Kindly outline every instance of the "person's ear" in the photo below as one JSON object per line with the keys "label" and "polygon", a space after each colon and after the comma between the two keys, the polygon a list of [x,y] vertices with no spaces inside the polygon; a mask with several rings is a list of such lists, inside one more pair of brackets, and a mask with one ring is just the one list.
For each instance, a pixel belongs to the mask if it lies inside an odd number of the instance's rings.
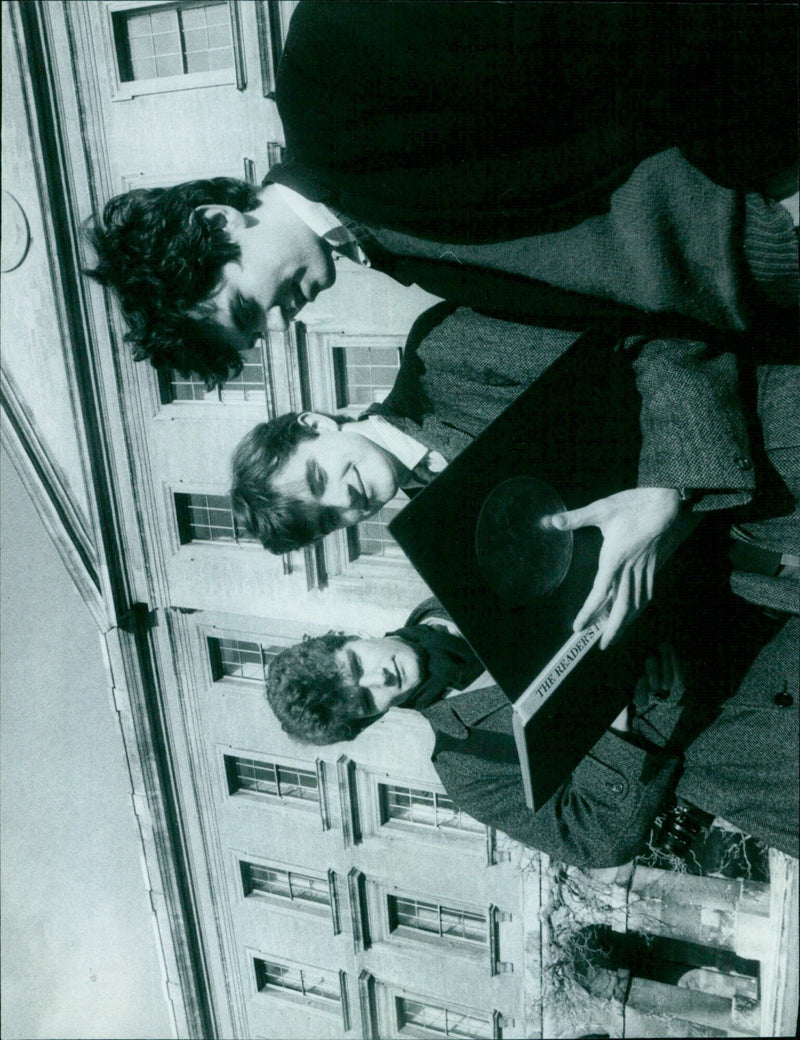
{"label": "person's ear", "polygon": [[297,422],[307,428],[316,430],[318,433],[323,432],[336,432],[339,428],[339,424],[332,417],[318,413],[308,412],[303,412],[298,417]]}
{"label": "person's ear", "polygon": [[232,206],[221,204],[207,204],[195,207],[195,213],[211,227],[223,229],[230,235],[245,228],[245,217],[239,210]]}

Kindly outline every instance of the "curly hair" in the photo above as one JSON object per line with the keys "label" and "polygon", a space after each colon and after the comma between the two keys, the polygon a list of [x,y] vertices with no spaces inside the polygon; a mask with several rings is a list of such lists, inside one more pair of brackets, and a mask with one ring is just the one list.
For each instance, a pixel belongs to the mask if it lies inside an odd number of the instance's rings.
{"label": "curly hair", "polygon": [[194,210],[200,205],[225,204],[244,212],[256,209],[260,201],[258,188],[230,177],[181,183],[171,188],[136,189],[113,198],[105,206],[102,221],[93,220],[85,231],[97,257],[97,266],[84,272],[117,294],[129,331],[126,337],[136,361],[148,359],[155,368],[177,369],[184,377],[195,371],[210,388],[223,383],[231,370],[234,375],[241,371],[242,362],[237,350],[226,342],[209,319],[190,317],[218,286],[222,265],[240,259],[240,247],[231,241],[225,229],[203,219]]}
{"label": "curly hair", "polygon": [[[237,526],[257,538],[268,551],[279,554],[299,549],[338,527],[338,518],[335,511],[287,497],[270,486],[271,477],[288,461],[300,442],[318,437],[317,430],[298,421],[301,413],[290,412],[255,427],[247,433],[236,448],[232,461],[231,502]],[[332,416],[340,424],[353,420],[345,416]]]}
{"label": "curly hair", "polygon": [[272,709],[287,734],[302,742],[321,745],[352,739],[376,718],[351,718],[349,712],[355,687],[344,677],[334,654],[356,636],[331,631],[323,636],[305,639],[300,643],[286,649],[272,661],[268,672],[267,698]]}

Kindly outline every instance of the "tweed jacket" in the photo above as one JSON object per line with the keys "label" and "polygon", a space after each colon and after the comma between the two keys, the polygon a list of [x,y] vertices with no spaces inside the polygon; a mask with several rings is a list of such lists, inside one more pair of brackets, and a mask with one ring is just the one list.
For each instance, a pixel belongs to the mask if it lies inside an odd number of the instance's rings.
{"label": "tweed jacket", "polygon": [[571,777],[537,813],[526,806],[512,727],[512,705],[497,686],[443,699],[422,712],[437,736],[431,760],[449,796],[459,807],[484,824],[496,827],[513,839],[578,867],[602,867],[624,864],[640,851],[658,811],[675,780],[679,765],[679,758],[651,743],[638,745],[608,730],[575,769]]}
{"label": "tweed jacket", "polygon": [[[399,373],[387,399],[369,409],[367,414],[378,414],[451,461],[577,340],[577,333],[517,324],[440,304],[421,315],[410,332]],[[707,359],[715,378],[696,382],[686,355],[700,356],[708,348],[701,341],[648,341],[630,355],[642,399],[640,422],[642,441],[639,470],[639,486],[688,487],[705,491],[696,508],[704,510],[734,506],[748,501],[755,484],[746,425],[736,389],[736,362],[730,354],[720,353]],[[584,350],[587,364],[604,365],[603,352],[612,350],[612,341],[578,342],[575,348]],[[673,364],[673,354],[684,361]]]}
{"label": "tweed jacket", "polygon": [[[758,321],[765,288],[780,282],[779,305],[793,307],[798,285],[796,244],[788,214],[754,192],[762,170],[789,169],[796,160],[796,57],[791,46],[797,13],[783,8],[766,21],[745,5],[714,14],[712,5],[490,4],[301,3],[292,19],[278,76],[277,100],[287,143],[287,159],[267,176],[327,205],[352,222],[375,266],[406,284],[415,282],[437,295],[478,309],[555,324],[640,311],[681,314],[725,329],[743,329]],[[724,120],[720,119],[719,83],[725,83]]]}
{"label": "tweed jacket", "polygon": [[[437,735],[431,761],[453,802],[476,819],[554,857],[585,868],[621,864],[640,852],[657,814],[677,782],[677,795],[794,857],[798,856],[798,815],[800,807],[797,647],[800,623],[794,616],[786,622],[770,619],[723,591],[720,599],[708,585],[707,613],[700,620],[686,609],[691,593],[675,604],[679,614],[671,634],[685,671],[685,687],[675,686],[664,700],[650,694],[634,715],[630,738],[607,730],[554,796],[534,814],[525,803],[512,726],[512,706],[497,686],[443,699],[422,712]],[[418,622],[438,609],[424,604],[411,615]]]}
{"label": "tweed jacket", "polygon": [[[534,814],[525,803],[512,727],[511,704],[497,685],[445,698],[421,711],[437,734],[432,761],[450,797],[462,809],[485,824],[495,827],[515,839],[568,863],[590,868],[624,863],[640,850],[659,808],[675,779],[680,761],[674,752],[664,748],[680,716],[680,698],[677,692],[666,701],[652,700],[640,718],[647,720],[637,742],[610,731],[605,733],[563,786]],[[439,601],[432,597],[417,606],[406,622],[406,626],[422,623],[429,618],[449,617]]]}
{"label": "tweed jacket", "polygon": [[[797,775],[800,762],[798,704],[800,697],[798,670],[800,639],[800,619],[794,615],[783,621],[754,616],[751,611],[745,632],[738,624],[724,625],[720,638],[729,649],[741,638],[767,638],[734,695],[724,703],[711,724],[690,744],[686,752],[683,774],[677,788],[678,795],[792,856],[799,856],[798,838],[800,809],[800,780]],[[709,673],[705,683],[713,683],[715,676]],[[765,632],[752,631],[761,624]]]}

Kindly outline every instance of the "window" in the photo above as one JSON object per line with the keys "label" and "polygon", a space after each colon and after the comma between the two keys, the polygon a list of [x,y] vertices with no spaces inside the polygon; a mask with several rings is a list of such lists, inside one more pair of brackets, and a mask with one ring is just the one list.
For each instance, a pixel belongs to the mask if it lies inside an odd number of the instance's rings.
{"label": "window", "polygon": [[120,81],[124,83],[211,73],[235,68],[228,5],[224,0],[211,0],[211,2],[173,3],[116,12],[111,16]]}
{"label": "window", "polygon": [[319,803],[320,799],[318,778],[316,772],[279,765],[270,762],[233,755],[225,755],[225,767],[229,793],[247,792],[295,802]]}
{"label": "window", "polygon": [[300,904],[306,908],[331,907],[330,883],[328,878],[258,864],[240,860],[240,868],[244,895],[264,895]]}
{"label": "window", "polygon": [[175,370],[159,372],[159,390],[162,404],[208,402],[236,403],[245,402],[266,402],[267,386],[261,347],[257,346],[240,353],[244,363],[242,371],[238,376],[229,378],[222,389],[207,390],[204,380],[194,375],[185,378]]}
{"label": "window", "polygon": [[422,1002],[404,997],[395,996],[395,1005],[399,1035],[414,1037],[448,1037],[485,1039],[490,1040],[497,1035],[492,1016],[484,1015],[477,1012],[457,1010],[450,1007]]}
{"label": "window", "polygon": [[218,681],[224,678],[233,678],[262,683],[266,681],[268,667],[271,661],[285,648],[281,646],[265,646],[254,642],[208,637],[207,643],[213,678]]}
{"label": "window", "polygon": [[290,995],[315,998],[335,1004],[341,1004],[341,985],[339,973],[311,967],[294,967],[277,962],[254,958],[254,964],[257,988],[261,991],[273,989]]}
{"label": "window", "polygon": [[373,516],[357,525],[346,529],[348,546],[348,554],[350,561],[366,556],[405,560],[405,555],[388,530],[388,524],[408,502],[404,495],[398,495]]}
{"label": "window", "polygon": [[385,825],[396,822],[446,831],[459,831],[482,835],[486,832],[483,826],[456,807],[448,796],[437,792],[380,783],[379,792],[381,823]]}
{"label": "window", "polygon": [[230,497],[226,495],[175,493],[174,499],[180,544],[188,544],[194,542],[232,543],[256,541],[251,537],[239,532],[232,511]]}
{"label": "window", "polygon": [[383,400],[391,390],[400,367],[401,349],[397,346],[353,345],[348,347],[337,346],[331,347],[336,393],[336,408],[343,408],[350,405],[366,406]]}
{"label": "window", "polygon": [[415,938],[414,933],[436,936],[442,939],[462,941],[485,946],[488,940],[487,915],[404,896],[388,895],[387,902],[390,931],[399,931]]}

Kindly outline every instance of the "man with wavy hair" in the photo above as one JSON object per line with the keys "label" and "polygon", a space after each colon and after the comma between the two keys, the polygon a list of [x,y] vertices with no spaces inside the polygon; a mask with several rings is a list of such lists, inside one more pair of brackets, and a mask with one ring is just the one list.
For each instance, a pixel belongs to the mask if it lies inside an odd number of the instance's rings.
{"label": "man with wavy hair", "polygon": [[598,320],[677,314],[716,328],[742,331],[797,305],[797,249],[789,214],[771,202],[797,191],[796,11],[790,6],[694,4],[330,3],[314,0],[295,10],[278,75],[277,100],[288,151],[259,189],[235,181],[198,181],[168,189],[137,190],[111,200],[91,236],[99,258],[94,274],[120,296],[136,357],[222,381],[257,333],[283,325],[335,278],[330,256],[335,251],[456,303],[549,327],[582,329]]}
{"label": "man with wavy hair", "polygon": [[[353,740],[395,708],[420,712],[435,734],[431,760],[450,798],[461,810],[517,840],[580,867],[603,867],[625,863],[640,851],[654,820],[677,788],[680,818],[698,828],[716,814],[791,855],[797,855],[797,707],[775,707],[769,682],[769,654],[755,654],[759,643],[769,639],[784,645],[796,637],[741,602],[730,602],[729,593],[712,593],[703,623],[684,609],[671,618],[668,611],[648,629],[634,652],[642,663],[642,676],[631,691],[632,706],[621,712],[557,792],[534,813],[526,805],[513,733],[511,703],[482,668],[436,599],[423,602],[401,628],[378,639],[332,632],[289,647],[273,660],[268,675],[267,700],[286,733],[299,742],[321,745]],[[732,644],[707,637],[719,606]],[[682,665],[665,636],[681,649]],[[735,695],[724,702],[727,692],[739,686]]]}

